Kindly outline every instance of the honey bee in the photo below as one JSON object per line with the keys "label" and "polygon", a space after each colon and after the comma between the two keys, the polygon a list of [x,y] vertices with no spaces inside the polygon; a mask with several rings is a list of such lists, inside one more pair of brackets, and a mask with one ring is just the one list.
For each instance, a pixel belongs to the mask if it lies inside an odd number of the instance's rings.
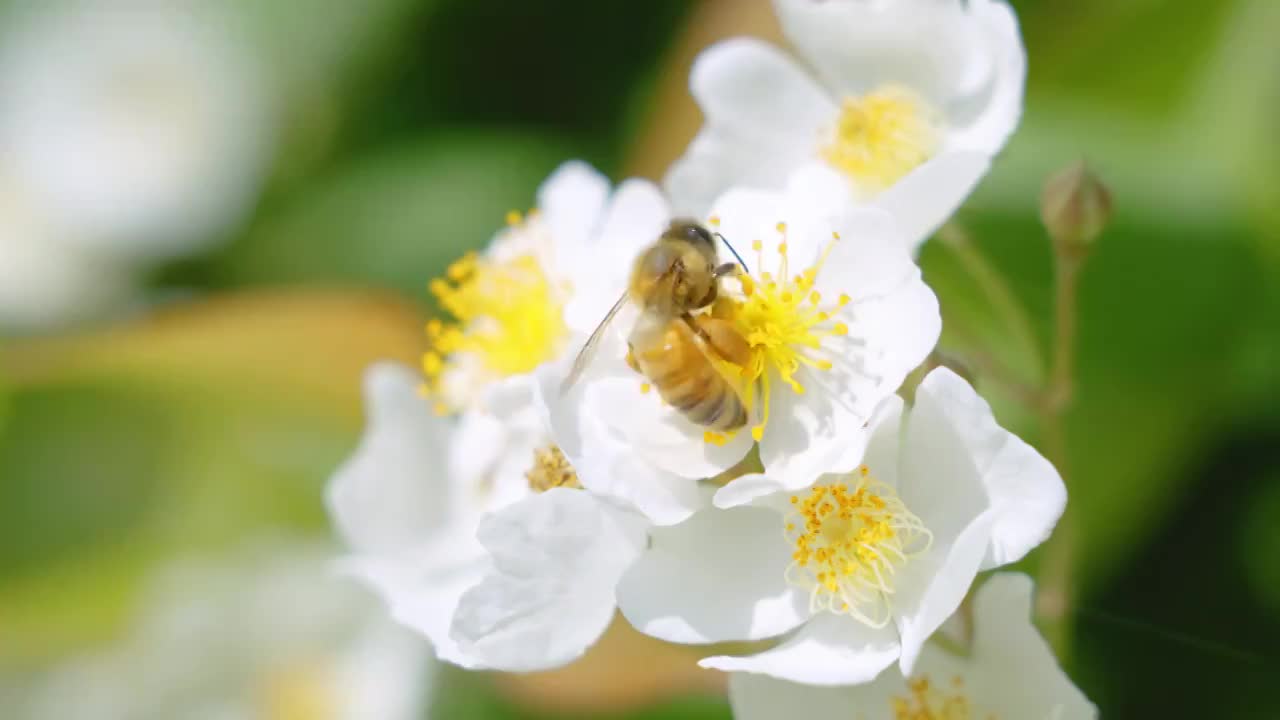
{"label": "honey bee", "polygon": [[636,258],[627,290],[590,335],[560,389],[565,393],[577,380],[590,361],[607,327],[624,305],[633,301],[641,312],[628,338],[628,364],[651,382],[664,402],[680,411],[690,421],[713,431],[732,431],[745,425],[748,420],[747,408],[736,385],[721,368],[719,360],[743,367],[750,358],[750,345],[729,321],[705,313],[694,315],[695,311],[710,307],[718,297],[720,278],[738,272],[739,265],[732,262],[720,264],[712,233],[692,220],[674,220],[655,242]]}

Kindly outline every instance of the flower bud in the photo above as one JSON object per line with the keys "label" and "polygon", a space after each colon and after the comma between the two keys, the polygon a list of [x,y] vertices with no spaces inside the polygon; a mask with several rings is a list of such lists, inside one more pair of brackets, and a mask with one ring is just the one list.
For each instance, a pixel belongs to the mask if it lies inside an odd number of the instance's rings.
{"label": "flower bud", "polygon": [[1087,250],[1102,232],[1111,218],[1112,208],[1110,192],[1081,160],[1049,177],[1045,184],[1041,199],[1041,219],[1053,240],[1064,249],[1078,252]]}

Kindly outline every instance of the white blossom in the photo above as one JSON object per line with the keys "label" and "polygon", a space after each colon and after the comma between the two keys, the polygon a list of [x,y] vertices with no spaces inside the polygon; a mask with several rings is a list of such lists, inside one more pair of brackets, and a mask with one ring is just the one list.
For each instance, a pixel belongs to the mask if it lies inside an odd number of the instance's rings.
{"label": "white blossom", "polygon": [[848,202],[873,202],[892,211],[903,225],[903,240],[914,250],[962,203],[1017,125],[1022,107],[1026,59],[1013,11],[1000,0],[828,0],[774,0],[783,31],[806,66],[764,42],[747,38],[730,39],[706,50],[695,63],[690,80],[692,94],[704,113],[705,126],[667,175],[666,186],[679,212],[705,213],[716,196],[733,186],[781,188],[795,170],[817,163],[837,170],[846,180]]}
{"label": "white blossom", "polygon": [[702,660],[704,667],[769,675],[802,683],[832,685],[866,683],[895,661],[910,676],[923,644],[956,609],[979,571],[1016,561],[1047,537],[1065,506],[1065,489],[1054,467],[1037,452],[996,423],[987,404],[959,376],[940,367],[923,379],[907,412],[895,397],[884,404],[873,421],[863,464],[851,473],[817,477],[808,488],[786,493],[783,482],[763,474],[741,478],[720,491],[751,505],[701,511],[680,526],[653,529],[650,548],[624,577],[618,589],[620,610],[638,629],[665,640],[687,643],[758,640],[787,634],[777,646],[747,657],[717,656]]}
{"label": "white blossom", "polygon": [[[658,474],[662,488],[670,487],[669,475],[694,480],[716,476],[740,462],[756,442],[765,471],[788,487],[802,487],[824,472],[852,468],[866,439],[865,425],[875,409],[932,350],[941,330],[937,301],[920,276],[889,214],[870,207],[842,212],[837,181],[827,171],[800,174],[786,193],[733,189],[717,202],[710,220],[728,242],[741,246],[750,273],[736,282],[724,281],[721,300],[712,311],[730,319],[751,350],[746,365],[722,372],[742,398],[749,417],[748,425],[730,433],[712,433],[688,420],[653,392],[649,380],[625,365],[627,321],[617,321],[581,382],[581,395],[552,406],[552,416],[589,416],[564,422],[579,425],[586,454],[631,455],[632,473]],[[729,502],[728,487],[717,496],[717,503]],[[617,449],[602,450],[612,437]]]}
{"label": "white blossom", "polygon": [[1098,717],[1097,710],[1062,671],[1049,648],[1030,622],[1032,583],[1026,575],[1003,573],[992,576],[976,592],[973,605],[972,644],[963,655],[932,644],[926,646],[913,672],[908,677],[892,668],[868,684],[839,687],[815,687],[758,675],[734,672],[729,681],[730,699],[736,720],[787,720],[800,711],[813,720],[904,720],[908,718],[944,718],[958,720],[985,718],[1015,718],[1029,720],[1091,720]]}
{"label": "white blossom", "polygon": [[424,642],[384,619],[371,598],[330,572],[326,554],[317,547],[278,543],[250,546],[231,558],[187,560],[166,568],[140,604],[137,622],[122,641],[65,663],[37,677],[15,700],[15,720],[292,720],[300,718],[415,720],[424,708],[433,668]]}
{"label": "white blossom", "polygon": [[153,0],[80,0],[16,5],[5,15],[0,36],[0,151],[7,171],[26,189],[35,208],[69,238],[89,249],[137,261],[175,256],[214,239],[245,216],[257,194],[269,155],[272,113],[260,78],[265,75],[225,6],[200,0],[157,2]]}

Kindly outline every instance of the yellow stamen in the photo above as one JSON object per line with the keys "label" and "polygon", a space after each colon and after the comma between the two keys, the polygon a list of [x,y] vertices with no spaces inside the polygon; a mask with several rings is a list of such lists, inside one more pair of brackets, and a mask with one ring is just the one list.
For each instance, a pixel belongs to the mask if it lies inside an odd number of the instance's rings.
{"label": "yellow stamen", "polygon": [[[724,304],[716,310],[732,322],[750,347],[750,359],[739,370],[743,397],[750,413],[758,421],[750,429],[756,442],[761,440],[770,419],[771,399],[775,379],[780,379],[793,393],[802,394],[807,390],[796,374],[803,366],[822,371],[832,369],[834,358],[823,344],[826,339],[846,335],[850,330],[845,322],[830,322],[835,307],[824,305],[822,296],[815,288],[820,271],[836,240],[830,241],[814,265],[799,273],[792,273],[789,267],[786,222],[779,222],[776,227],[783,236],[777,247],[780,262],[774,273],[764,269],[763,243],[758,240],[752,243],[756,256],[756,277],[743,273],[739,277],[744,296]],[[841,300],[847,300],[848,294],[841,294]]]}
{"label": "yellow stamen", "polygon": [[558,487],[581,489],[580,481],[574,469],[558,446],[553,445],[534,450],[534,464],[526,473],[526,478],[532,491],[539,493]]}
{"label": "yellow stamen", "polygon": [[[891,708],[894,720],[973,720],[977,715],[964,689],[963,680],[958,676],[954,677],[950,688],[939,687],[933,684],[927,675],[907,679],[908,695],[890,697]],[[986,720],[995,720],[994,716],[985,715]]]}
{"label": "yellow stamen", "polygon": [[787,571],[787,581],[810,592],[810,611],[826,610],[838,614],[847,614],[873,627],[882,627],[890,621],[893,576],[900,567],[932,545],[932,534],[898,497],[893,488],[870,478],[864,467],[855,474],[842,478],[840,482],[814,486],[805,499],[792,498],[793,511],[787,514],[784,535],[794,547],[793,561]]}
{"label": "yellow stamen", "polygon": [[526,254],[499,263],[471,253],[449,265],[444,278],[433,279],[429,287],[440,307],[455,319],[451,323],[435,319],[427,323],[426,332],[432,347],[423,356],[422,364],[427,394],[435,398],[437,411],[447,412],[459,409],[443,396],[444,380],[455,367],[479,367],[491,380],[529,372],[558,354],[568,334],[562,318],[562,301],[556,287],[550,282],[535,257]]}
{"label": "yellow stamen", "polygon": [[934,155],[940,142],[940,130],[935,111],[918,95],[902,87],[886,86],[860,97],[846,97],[842,104],[840,114],[830,135],[819,149],[820,156],[855,182],[859,188],[872,193],[882,191]]}

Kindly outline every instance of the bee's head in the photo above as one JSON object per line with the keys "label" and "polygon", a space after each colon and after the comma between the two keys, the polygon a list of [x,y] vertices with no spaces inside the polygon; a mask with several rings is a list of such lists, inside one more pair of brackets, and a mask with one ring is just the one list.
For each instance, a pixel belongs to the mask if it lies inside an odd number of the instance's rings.
{"label": "bee's head", "polygon": [[662,235],[664,239],[683,241],[688,242],[693,245],[701,252],[709,257],[714,264],[716,254],[715,246],[712,234],[702,225],[690,219],[676,219],[671,221],[669,225]]}

